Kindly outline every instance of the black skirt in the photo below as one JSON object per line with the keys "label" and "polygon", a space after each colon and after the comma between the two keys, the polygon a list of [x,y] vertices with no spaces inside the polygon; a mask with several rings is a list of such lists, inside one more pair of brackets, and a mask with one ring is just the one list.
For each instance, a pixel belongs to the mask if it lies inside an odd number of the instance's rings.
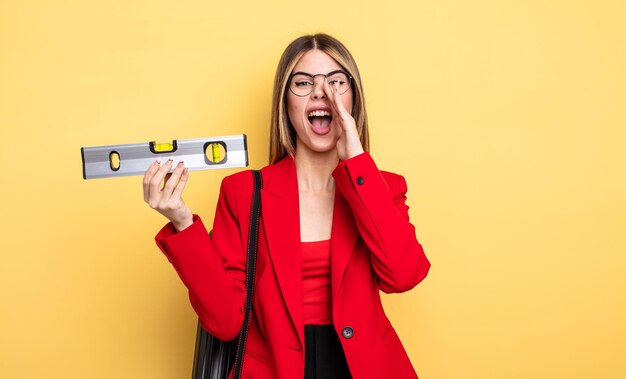
{"label": "black skirt", "polygon": [[351,379],[351,375],[346,360],[344,352],[338,337],[332,325],[305,325],[305,372],[304,379]]}

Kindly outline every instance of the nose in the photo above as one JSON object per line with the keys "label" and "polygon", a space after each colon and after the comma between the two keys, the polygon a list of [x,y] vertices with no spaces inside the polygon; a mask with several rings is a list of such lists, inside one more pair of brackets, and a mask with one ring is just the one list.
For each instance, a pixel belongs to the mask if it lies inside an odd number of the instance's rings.
{"label": "nose", "polygon": [[319,76],[315,78],[314,79],[314,84],[313,89],[311,95],[314,99],[324,99],[326,96],[323,87],[324,83],[326,79],[325,76]]}

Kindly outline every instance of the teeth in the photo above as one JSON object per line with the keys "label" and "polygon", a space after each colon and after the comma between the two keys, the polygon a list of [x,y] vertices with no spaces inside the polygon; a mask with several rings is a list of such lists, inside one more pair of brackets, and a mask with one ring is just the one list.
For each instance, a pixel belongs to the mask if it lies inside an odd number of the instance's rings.
{"label": "teeth", "polygon": [[330,112],[323,110],[315,110],[317,111],[313,111],[309,112],[308,117],[318,117],[327,116],[331,116]]}

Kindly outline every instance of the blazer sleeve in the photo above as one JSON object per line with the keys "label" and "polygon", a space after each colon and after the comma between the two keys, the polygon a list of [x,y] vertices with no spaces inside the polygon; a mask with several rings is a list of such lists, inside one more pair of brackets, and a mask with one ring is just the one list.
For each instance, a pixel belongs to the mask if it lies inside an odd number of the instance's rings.
{"label": "blazer sleeve", "polygon": [[378,277],[381,290],[387,293],[403,292],[412,289],[426,276],[430,268],[430,263],[424,253],[422,246],[417,240],[414,226],[410,223],[406,201],[407,183],[401,175],[388,174],[389,184],[385,180],[368,152],[339,163],[333,174],[337,188],[345,197],[349,204],[362,239],[371,252],[373,268]]}
{"label": "blazer sleeve", "polygon": [[211,334],[222,340],[231,340],[237,336],[243,322],[243,310],[245,299],[245,259],[235,201],[236,195],[229,180],[225,178],[222,183],[216,210],[213,232],[208,233],[199,216],[194,215],[193,224],[179,233],[175,231],[173,225],[169,223],[159,231],[155,238],[157,245],[172,264],[188,290],[192,306],[198,315],[202,326]]}

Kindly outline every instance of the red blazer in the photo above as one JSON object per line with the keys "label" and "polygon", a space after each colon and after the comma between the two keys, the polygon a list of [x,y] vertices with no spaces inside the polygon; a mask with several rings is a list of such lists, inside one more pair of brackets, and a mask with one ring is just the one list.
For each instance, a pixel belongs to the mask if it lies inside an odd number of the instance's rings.
{"label": "red blazer", "polygon": [[[353,379],[380,378],[417,378],[408,356],[383,310],[379,292],[393,293],[406,291],[414,287],[426,276],[430,266],[408,217],[408,207],[405,203],[406,183],[402,176],[378,170],[369,154],[365,153],[340,163],[333,173],[336,189],[331,239],[331,262],[333,323],[344,350]],[[242,373],[243,378],[268,379],[296,379],[304,377],[304,338],[298,189],[295,162],[290,156],[263,169],[262,214],[259,230],[258,262],[250,328]],[[253,180],[250,171],[245,171],[226,177],[222,182],[211,238],[199,218],[195,215],[193,225],[177,234],[170,223],[156,235],[157,244],[173,265],[189,291],[191,303],[206,330],[220,339],[229,340],[237,336],[243,321],[245,262]]]}

